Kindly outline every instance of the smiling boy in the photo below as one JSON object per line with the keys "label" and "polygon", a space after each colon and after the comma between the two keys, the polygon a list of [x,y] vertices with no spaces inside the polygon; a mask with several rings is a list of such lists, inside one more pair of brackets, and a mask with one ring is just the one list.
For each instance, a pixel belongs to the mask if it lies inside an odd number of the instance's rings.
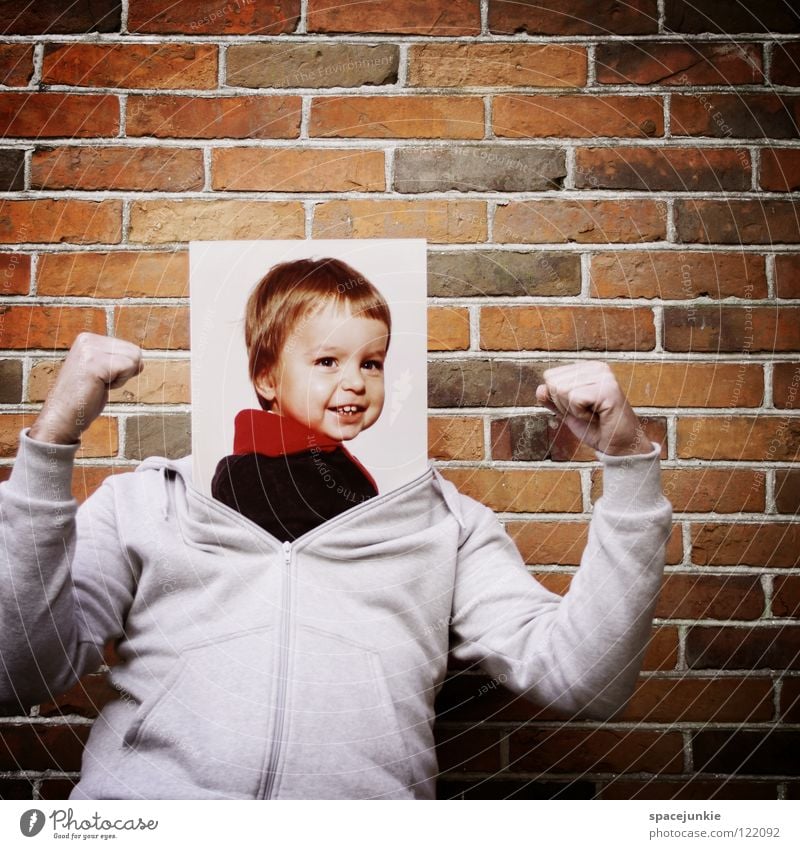
{"label": "smiling boy", "polygon": [[235,419],[234,454],[221,460],[212,481],[211,494],[281,540],[291,540],[379,492],[370,474],[342,444],[376,423],[384,407],[384,366],[391,334],[391,314],[385,299],[371,283],[346,263],[332,258],[286,262],[273,267],[252,290],[245,311],[245,332],[250,376],[262,409],[241,411]]}

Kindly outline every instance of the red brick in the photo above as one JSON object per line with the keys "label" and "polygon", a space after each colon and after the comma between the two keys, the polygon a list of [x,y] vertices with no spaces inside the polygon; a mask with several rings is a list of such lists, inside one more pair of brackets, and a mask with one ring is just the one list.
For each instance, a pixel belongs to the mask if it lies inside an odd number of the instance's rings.
{"label": "red brick", "polygon": [[717,565],[721,566],[742,565],[772,568],[797,567],[797,553],[800,549],[800,525],[782,522],[727,524],[706,523],[692,526],[692,562],[698,565]]}
{"label": "red brick", "polygon": [[483,350],[652,350],[656,341],[652,311],[648,308],[605,308],[540,306],[482,307],[480,317],[480,343]]}
{"label": "red brick", "polygon": [[406,0],[402,3],[387,3],[382,0],[362,0],[356,3],[332,4],[326,0],[308,0],[308,32],[351,33],[401,33],[442,36],[475,35],[480,34],[480,5],[478,0],[465,0],[455,3],[444,0]]}
{"label": "red brick", "polygon": [[781,688],[780,703],[780,715],[784,722],[800,722],[800,678],[787,678],[783,679]]}
{"label": "red brick", "polygon": [[761,405],[764,394],[762,366],[755,364],[680,362],[642,362],[610,362],[621,388],[634,406],[679,407],[756,407]]}
{"label": "red brick", "polygon": [[525,727],[513,732],[509,738],[509,756],[515,770],[541,772],[567,773],[600,772],[622,773],[635,772],[677,773],[682,770],[682,737],[677,732],[649,732],[624,729],[607,729],[589,730],[574,728],[545,728]]}
{"label": "red brick", "polygon": [[763,189],[783,192],[800,190],[800,149],[770,149],[766,148],[761,150],[760,173],[760,184]]}
{"label": "red brick", "polygon": [[76,771],[80,769],[82,751],[91,726],[83,725],[72,726],[66,725],[21,724],[4,726],[0,731],[0,770],[47,770],[51,769]]}
{"label": "red brick", "polygon": [[69,348],[78,334],[87,331],[101,334],[105,332],[105,311],[97,308],[73,308],[57,306],[46,307],[21,305],[0,306],[0,348],[27,349],[27,348],[64,349]]}
{"label": "red brick", "polygon": [[322,192],[333,191],[381,191],[385,189],[384,152],[375,150],[333,149],[241,148],[219,148],[212,152],[212,184],[214,189],[235,190]]}
{"label": "red brick", "polygon": [[109,88],[186,89],[208,89],[217,87],[217,46],[208,44],[98,44],[78,42],[67,44],[51,44],[45,46],[42,73],[42,84],[50,84]]}
{"label": "red brick", "polygon": [[790,513],[795,514],[800,513],[800,470],[775,470],[775,496],[776,510],[780,513]]}
{"label": "red brick", "polygon": [[46,717],[56,717],[74,715],[93,718],[97,716],[101,708],[108,702],[119,698],[119,692],[112,687],[104,674],[91,674],[84,677],[67,692],[48,702],[39,706],[39,715]]}
{"label": "red brick", "polygon": [[746,722],[767,721],[773,718],[772,695],[772,682],[768,679],[724,678],[711,679],[695,678],[666,679],[662,678],[648,678],[640,681],[626,709],[620,716],[621,720],[671,723],[680,722]]}
{"label": "red brick", "polygon": [[314,207],[313,238],[424,238],[433,243],[471,243],[485,241],[487,236],[486,205],[483,201],[421,200],[417,201],[379,200],[355,200],[326,201]]}
{"label": "red brick", "polygon": [[732,94],[706,93],[687,95],[673,95],[671,103],[671,131],[675,135],[747,138],[796,138],[798,134],[797,120],[800,115],[800,98],[771,94]]}
{"label": "red brick", "polygon": [[619,85],[627,84],[688,85],[719,85],[758,84],[764,80],[760,46],[743,43],[694,42],[632,42],[619,41],[598,45],[596,50],[597,80],[601,83]]}
{"label": "red brick", "polygon": [[415,86],[457,87],[470,86],[489,86],[580,87],[585,85],[587,76],[587,60],[585,48],[578,45],[506,43],[434,43],[412,44],[409,53],[409,84]]}
{"label": "red brick", "polygon": [[719,297],[767,298],[767,285],[764,256],[742,252],[656,251],[619,251],[594,254],[591,259],[591,296],[603,298],[623,297],[633,298],[693,299],[702,296]]}
{"label": "red brick", "polygon": [[[116,418],[100,415],[81,436],[81,445],[76,454],[78,459],[115,456],[118,451],[118,424]],[[31,426],[37,418],[37,411],[21,414],[0,414],[0,457],[9,458],[16,456],[18,446],[18,439],[21,429]]]}
{"label": "red brick", "polygon": [[170,95],[132,96],[128,98],[126,114],[126,133],[130,136],[151,136],[163,138],[245,139],[296,138],[299,134],[301,115],[301,97],[254,95],[250,96],[194,97]]}
{"label": "red brick", "polygon": [[545,3],[535,0],[489,0],[489,28],[492,33],[512,34],[525,31],[529,34],[562,35],[593,35],[653,33],[658,32],[658,10],[656,0],[628,0],[623,4],[608,0],[549,0]]}
{"label": "red brick", "polygon": [[621,243],[658,241],[666,238],[665,208],[653,200],[632,200],[555,200],[511,201],[498,207],[495,213],[495,240],[500,243]]}
{"label": "red brick", "polygon": [[119,130],[119,102],[117,97],[112,95],[82,95],[63,93],[0,92],[0,135],[7,137],[30,137],[37,138],[70,137],[116,136]]}
{"label": "red brick", "polygon": [[800,210],[794,202],[761,198],[757,201],[735,199],[723,201],[701,200],[675,200],[676,229],[681,242],[744,244],[785,242],[800,243],[800,229],[798,225]]}
{"label": "red brick", "polygon": [[[715,512],[720,513],[763,512],[765,507],[765,476],[762,471],[703,468],[662,469],[661,474],[663,492],[677,512]],[[599,497],[602,491],[602,469],[597,469],[592,476],[592,499]]]}
{"label": "red brick", "polygon": [[758,775],[800,775],[800,765],[794,755],[800,745],[800,733],[796,730],[770,728],[766,730],[726,730],[719,729],[698,731],[693,736],[692,743],[693,763],[700,772],[753,774]]}
{"label": "red brick", "polygon": [[461,492],[479,501],[499,512],[580,512],[582,508],[580,477],[577,471],[558,471],[544,470],[528,471],[508,469],[501,470],[481,468],[450,468],[442,470],[442,475],[455,484]]}
{"label": "red brick", "polygon": [[161,297],[189,297],[189,264],[187,252],[159,251],[116,251],[97,253],[89,252],[44,254],[40,256],[37,271],[37,292],[42,295],[112,298]]}
{"label": "red brick", "polygon": [[688,630],[686,641],[686,658],[690,669],[800,669],[800,627],[789,627],[785,626],[758,626],[746,627],[693,627]]}
{"label": "red brick", "polygon": [[763,307],[693,306],[687,307],[665,307],[663,312],[664,326],[664,349],[671,351],[715,352],[796,351],[800,348],[800,308],[783,306]]}
{"label": "red brick", "polygon": [[0,44],[0,84],[8,86],[26,86],[30,81],[33,71],[33,45],[20,43]]}
{"label": "red brick", "polygon": [[428,435],[429,455],[432,459],[445,460],[457,459],[466,460],[475,460],[482,459],[484,455],[483,422],[481,418],[472,417],[428,416]]}
{"label": "red brick", "polygon": [[510,522],[506,524],[506,529],[518,547],[526,563],[534,565],[579,565],[588,537],[588,525],[583,522],[564,521],[558,522],[534,521],[536,522]]}
{"label": "red brick", "polygon": [[23,295],[28,294],[30,287],[31,256],[25,254],[15,253],[0,253],[0,296],[17,295]]}
{"label": "red brick", "polygon": [[679,419],[677,431],[677,450],[679,458],[785,461],[795,461],[800,450],[800,418],[786,415],[782,416],[688,417]]}
{"label": "red brick", "polygon": [[[550,416],[549,420],[550,440],[550,458],[555,461],[595,462],[597,458],[594,450],[587,445],[580,442],[566,424],[557,425],[555,416]],[[667,430],[666,419],[662,417],[646,417],[640,416],[639,420],[646,436],[649,440],[661,444],[661,458],[666,460]]]}
{"label": "red brick", "polygon": [[500,769],[501,747],[501,731],[492,729],[469,729],[468,734],[461,729],[448,730],[439,725],[436,728],[436,753],[439,770],[443,772],[463,772],[486,771],[495,772]]}
{"label": "red brick", "polygon": [[773,402],[775,407],[782,409],[800,409],[800,400],[798,396],[800,389],[800,362],[778,362],[773,365]]}
{"label": "red brick", "polygon": [[677,628],[666,626],[654,626],[651,637],[646,650],[643,662],[643,669],[647,671],[661,671],[674,670],[678,660],[678,646],[679,636]]}
{"label": "red brick", "polygon": [[750,620],[757,619],[764,614],[765,603],[759,576],[724,576],[669,574],[664,578],[655,613],[656,617],[667,619],[721,619]]}
{"label": "red brick", "polygon": [[304,237],[305,219],[302,204],[298,202],[268,202],[245,200],[200,200],[188,199],[179,201],[137,201],[131,204],[129,237],[131,241],[155,243],[186,242],[193,240],[291,238],[300,239]]}
{"label": "red brick", "polygon": [[68,800],[71,793],[77,783],[77,779],[73,780],[69,779],[49,779],[45,778],[39,785],[39,798],[45,800]]}
{"label": "red brick", "polygon": [[674,508],[680,512],[716,512],[720,513],[761,512],[765,509],[765,477],[762,471],[745,470],[715,469],[706,467],[697,469],[687,468],[662,470],[662,483],[665,496],[672,502]]}
{"label": "red brick", "polygon": [[0,200],[0,243],[35,242],[115,243],[121,240],[122,204],[117,201],[48,200]]}
{"label": "red brick", "polygon": [[800,40],[791,42],[777,43],[773,47],[771,67],[771,81],[777,85],[800,86]]}
{"label": "red brick", "polygon": [[800,18],[791,3],[779,2],[769,2],[756,5],[746,2],[730,2],[730,0],[665,0],[665,26],[667,30],[688,33],[736,33],[740,32],[753,33],[786,32],[795,33],[800,22]]}
{"label": "red brick", "polygon": [[775,257],[774,273],[777,298],[800,298],[800,254],[780,254]]}
{"label": "red brick", "polygon": [[0,30],[7,35],[64,34],[79,34],[95,32],[119,32],[121,24],[121,3],[117,0],[75,0],[66,4],[61,0],[38,0],[34,3],[19,3],[7,0],[0,5]]}
{"label": "red brick", "polygon": [[592,189],[627,189],[643,191],[746,191],[751,186],[751,165],[749,152],[741,148],[714,149],[710,148],[655,148],[614,146],[614,147],[579,148],[576,153],[576,187]]}
{"label": "red brick", "polygon": [[778,576],[774,578],[772,604],[772,612],[774,616],[784,618],[800,618],[800,576]]}
{"label": "red brick", "polygon": [[249,2],[230,2],[223,4],[215,0],[129,0],[128,31],[152,33],[248,35],[275,35],[294,32],[299,19],[300,0],[273,0],[269,3]]}
{"label": "red brick", "polygon": [[76,465],[73,472],[72,487],[72,495],[78,502],[82,503],[101,486],[103,482],[109,475],[133,471],[136,466],[94,466]]}
{"label": "red brick", "polygon": [[470,337],[470,318],[468,309],[455,307],[428,307],[428,351],[439,351],[465,350],[469,347]]}
{"label": "red brick", "polygon": [[484,137],[484,101],[477,97],[455,97],[424,95],[398,97],[377,95],[363,96],[345,96],[319,97],[312,100],[309,134],[313,137],[402,138],[451,138],[480,139]]}
{"label": "red brick", "polygon": [[35,151],[32,159],[31,172],[31,188],[51,189],[173,191],[202,190],[204,183],[203,151],[182,148],[126,147],[85,147],[81,146]]}
{"label": "red brick", "polygon": [[164,307],[160,306],[132,307],[119,306],[115,308],[114,323],[114,335],[133,341],[144,349],[189,350],[189,318],[188,309],[183,307]]}
{"label": "red brick", "polygon": [[493,129],[496,136],[513,138],[524,137],[571,137],[580,138],[613,137],[628,137],[643,138],[663,135],[663,113],[661,97],[609,95],[576,95],[498,95],[493,98]]}
{"label": "red brick", "polygon": [[715,780],[690,776],[673,782],[657,780],[649,777],[636,781],[615,779],[603,787],[596,798],[619,800],[651,800],[655,801],[672,800],[692,800],[704,803],[710,800],[741,800],[748,801],[766,799],[774,800],[778,798],[778,786],[776,782],[742,781],[731,780],[729,776]]}

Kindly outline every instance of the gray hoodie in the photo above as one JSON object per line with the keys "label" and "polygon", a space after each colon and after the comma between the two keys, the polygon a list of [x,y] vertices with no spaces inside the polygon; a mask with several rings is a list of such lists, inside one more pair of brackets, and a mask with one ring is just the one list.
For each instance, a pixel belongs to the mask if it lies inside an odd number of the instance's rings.
{"label": "gray hoodie", "polygon": [[401,488],[358,505],[285,545],[238,513],[191,487],[190,460],[149,459],[134,472],[111,477],[79,509],[69,493],[75,447],[36,443],[23,431],[12,476],[0,488],[0,702],[31,704],[60,693],[101,664],[104,644],[115,639],[120,662],[109,674],[121,697],[105,706],[91,731],[73,798],[434,798],[437,768],[432,731],[435,697],[445,676],[449,648],[459,661],[478,664],[516,693],[571,714],[606,718],[622,708],[631,693],[649,634],[672,510],[660,490],[658,451],[632,458],[603,457],[605,494],[594,507],[587,547],[569,593],[560,599],[529,575],[514,545],[490,510],[460,493],[432,469]]}

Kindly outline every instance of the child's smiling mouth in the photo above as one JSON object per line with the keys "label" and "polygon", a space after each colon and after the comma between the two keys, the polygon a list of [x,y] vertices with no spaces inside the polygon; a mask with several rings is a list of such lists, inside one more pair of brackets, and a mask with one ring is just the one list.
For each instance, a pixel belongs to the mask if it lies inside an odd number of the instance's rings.
{"label": "child's smiling mouth", "polygon": [[351,416],[358,415],[364,412],[364,407],[359,405],[347,404],[348,405],[336,406],[329,408],[331,411],[343,416]]}

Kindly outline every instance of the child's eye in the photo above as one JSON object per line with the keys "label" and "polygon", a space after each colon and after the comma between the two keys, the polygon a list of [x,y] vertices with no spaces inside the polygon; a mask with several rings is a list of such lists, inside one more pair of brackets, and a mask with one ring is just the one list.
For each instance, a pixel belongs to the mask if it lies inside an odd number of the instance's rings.
{"label": "child's eye", "polygon": [[370,370],[383,371],[383,362],[376,360],[368,360],[363,363],[363,368]]}
{"label": "child's eye", "polygon": [[336,360],[332,357],[323,357],[316,360],[316,364],[325,367],[332,367],[336,365]]}

